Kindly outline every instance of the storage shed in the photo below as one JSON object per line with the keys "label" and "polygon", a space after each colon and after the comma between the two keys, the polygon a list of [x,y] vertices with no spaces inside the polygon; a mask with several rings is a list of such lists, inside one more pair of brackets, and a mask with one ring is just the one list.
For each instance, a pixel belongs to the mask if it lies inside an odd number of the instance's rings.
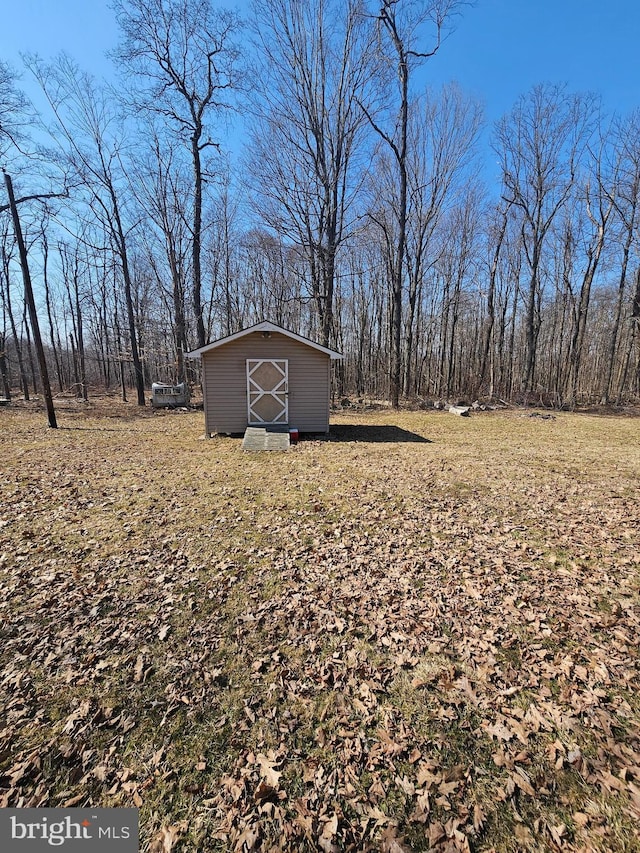
{"label": "storage shed", "polygon": [[295,427],[302,433],[327,433],[329,429],[330,379],[330,361],[342,358],[341,354],[269,322],[265,321],[214,342],[187,354],[190,359],[201,358],[206,435],[243,432],[249,426]]}

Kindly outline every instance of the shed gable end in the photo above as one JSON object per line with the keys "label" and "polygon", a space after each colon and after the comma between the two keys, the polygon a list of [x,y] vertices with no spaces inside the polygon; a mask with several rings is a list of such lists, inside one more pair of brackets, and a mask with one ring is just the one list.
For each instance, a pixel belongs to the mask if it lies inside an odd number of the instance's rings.
{"label": "shed gable end", "polygon": [[247,360],[288,361],[288,423],[303,432],[327,432],[329,424],[330,358],[327,353],[278,332],[265,337],[258,331],[227,342],[202,354],[206,428],[207,433],[242,433],[248,424]]}

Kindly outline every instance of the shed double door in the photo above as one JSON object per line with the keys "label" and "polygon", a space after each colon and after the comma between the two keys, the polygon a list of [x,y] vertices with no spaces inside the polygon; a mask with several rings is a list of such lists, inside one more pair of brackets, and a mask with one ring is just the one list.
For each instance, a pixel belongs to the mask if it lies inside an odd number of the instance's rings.
{"label": "shed double door", "polygon": [[254,426],[272,424],[279,424],[286,425],[288,421],[288,359],[246,359],[247,383],[248,423]]}

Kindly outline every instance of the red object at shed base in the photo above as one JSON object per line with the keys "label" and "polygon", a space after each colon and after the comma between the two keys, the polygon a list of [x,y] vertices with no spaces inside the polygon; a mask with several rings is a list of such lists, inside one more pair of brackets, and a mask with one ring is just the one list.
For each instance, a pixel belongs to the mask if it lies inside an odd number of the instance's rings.
{"label": "red object at shed base", "polygon": [[290,442],[293,444],[297,444],[297,443],[299,439],[299,432],[297,428],[290,428],[289,431],[290,438]]}

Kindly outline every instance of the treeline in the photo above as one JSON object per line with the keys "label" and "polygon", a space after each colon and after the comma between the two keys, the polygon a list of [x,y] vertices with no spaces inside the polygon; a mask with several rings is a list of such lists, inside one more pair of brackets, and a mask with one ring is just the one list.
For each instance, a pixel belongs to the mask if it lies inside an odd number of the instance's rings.
{"label": "treeline", "polygon": [[[266,318],[344,353],[335,378],[337,393],[391,399],[500,398],[569,406],[585,403],[623,403],[640,397],[640,271],[638,229],[640,190],[640,111],[628,116],[607,116],[597,97],[550,84],[537,86],[492,128],[485,128],[481,106],[452,83],[438,90],[428,87],[429,67],[465,4],[442,0],[261,0],[246,22],[208,0],[116,0],[113,5],[122,38],[111,56],[119,72],[117,88],[94,79],[64,55],[50,62],[28,56],[23,74],[37,82],[45,104],[39,116],[21,91],[17,71],[0,62],[0,154],[16,187],[53,390],[87,396],[91,390],[117,389],[142,403],[152,381],[199,381],[184,353]],[[38,390],[39,379],[11,218],[0,202],[0,374],[4,396]],[[235,129],[243,144],[233,160],[223,143]],[[495,184],[486,180],[488,156],[496,169]]]}

